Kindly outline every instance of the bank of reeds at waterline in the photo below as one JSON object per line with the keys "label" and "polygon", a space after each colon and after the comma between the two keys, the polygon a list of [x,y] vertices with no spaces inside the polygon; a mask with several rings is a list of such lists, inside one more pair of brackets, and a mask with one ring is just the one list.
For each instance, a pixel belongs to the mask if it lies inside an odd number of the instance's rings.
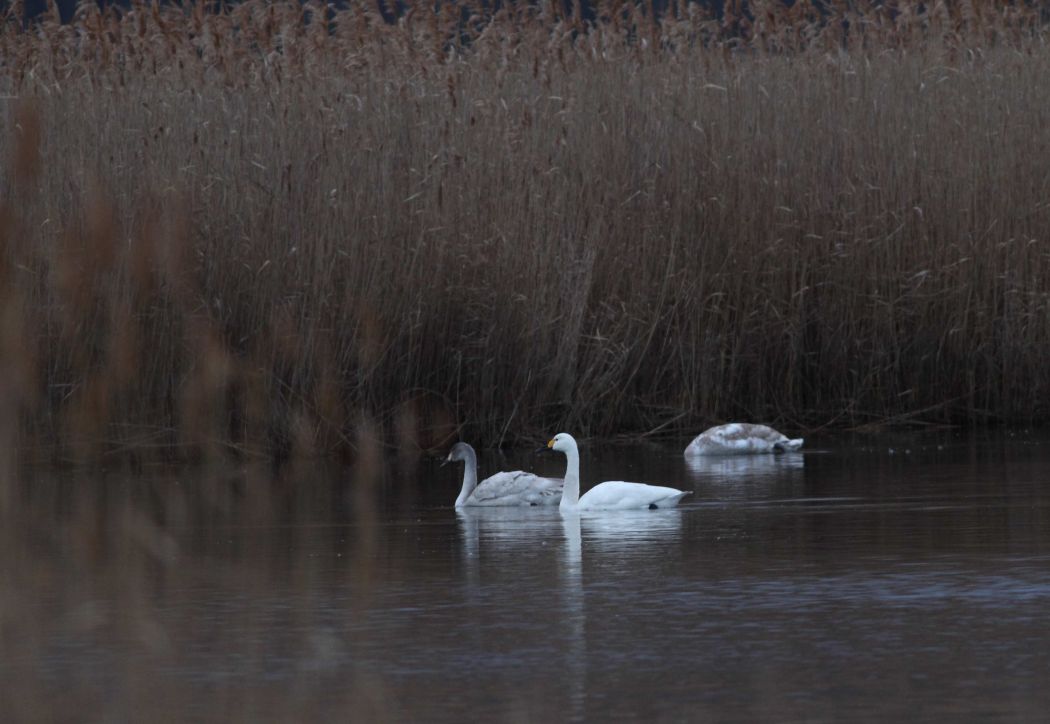
{"label": "bank of reeds at waterline", "polygon": [[877,8],[832,20],[760,2],[750,17],[707,19],[691,4],[656,19],[626,5],[601,5],[592,24],[543,6],[471,17],[419,7],[393,25],[366,8],[330,11],[250,1],[221,12],[134,4],[128,11],[81,9],[73,24],[7,22],[0,33],[0,89],[5,107],[0,340],[4,442],[83,458],[161,449],[196,454],[352,451],[363,433],[408,450],[446,445],[459,434],[486,446],[561,428],[595,436],[693,431],[716,420],[782,421],[792,428],[898,421],[1031,423],[1050,417],[1050,102],[1048,33],[1037,17],[1014,7],[972,14],[938,5],[891,15]]}

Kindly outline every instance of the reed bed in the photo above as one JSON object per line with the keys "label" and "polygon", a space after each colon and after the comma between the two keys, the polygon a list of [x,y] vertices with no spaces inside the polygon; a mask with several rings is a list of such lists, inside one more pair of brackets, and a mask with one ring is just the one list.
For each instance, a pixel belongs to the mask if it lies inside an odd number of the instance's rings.
{"label": "reed bed", "polygon": [[119,13],[82,5],[73,23],[8,21],[0,34],[1,152],[8,161],[3,183],[0,396],[11,413],[0,431],[10,443],[85,459],[176,449],[189,454],[307,454],[354,449],[361,434],[412,453],[463,437],[491,446],[567,428],[591,436],[681,433],[724,419],[776,421],[797,429],[912,420],[944,423],[1045,423],[1050,406],[1050,53],[1046,29],[1027,7],[957,3],[824,10],[759,3],[714,19],[694,5],[674,5],[660,18],[628,4],[598,5],[592,22],[545,4],[472,14],[466,8],[414,6],[393,24],[372,8],[248,2],[217,12],[139,4]]}

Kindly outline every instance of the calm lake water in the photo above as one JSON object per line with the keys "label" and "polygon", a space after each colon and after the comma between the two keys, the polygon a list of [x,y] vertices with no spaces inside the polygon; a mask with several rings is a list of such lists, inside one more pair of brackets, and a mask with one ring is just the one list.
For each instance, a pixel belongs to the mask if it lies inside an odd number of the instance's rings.
{"label": "calm lake water", "polygon": [[[311,720],[315,719],[463,721],[646,720],[694,721],[1021,720],[1045,719],[1050,703],[1050,436],[1021,432],[978,436],[951,433],[813,439],[805,453],[686,462],[682,443],[582,447],[582,487],[609,478],[668,484],[696,491],[679,510],[563,516],[555,509],[452,510],[462,470],[394,459],[369,470],[306,466],[272,477],[259,471],[163,471],[111,476],[34,475],[6,499],[0,571],[1,696],[14,719],[141,720]],[[504,456],[481,452],[482,474],[519,467],[560,475],[563,457],[522,453]]]}

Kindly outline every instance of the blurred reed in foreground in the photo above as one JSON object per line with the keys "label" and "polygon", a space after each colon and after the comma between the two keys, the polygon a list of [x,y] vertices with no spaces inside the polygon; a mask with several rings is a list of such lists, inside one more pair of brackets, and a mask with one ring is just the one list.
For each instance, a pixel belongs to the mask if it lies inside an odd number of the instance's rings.
{"label": "blurred reed in foreground", "polygon": [[[273,477],[266,467],[215,467],[189,472],[152,467],[131,475],[34,471],[8,486],[10,508],[0,512],[0,632],[0,695],[7,721],[112,720],[193,721],[284,721],[331,717],[385,721],[399,720],[400,701],[410,698],[356,659],[368,629],[361,624],[372,601],[378,544],[374,521],[386,513],[356,490],[377,488],[390,468],[347,471],[329,463],[299,462]],[[386,577],[401,575],[395,566],[386,566]],[[398,550],[396,540],[381,550]]]}
{"label": "blurred reed in foreground", "polygon": [[188,456],[314,454],[351,449],[363,435],[406,452],[447,444],[457,433],[490,445],[563,426],[590,435],[674,433],[726,418],[853,426],[888,420],[1031,422],[1050,416],[1050,207],[1047,196],[1050,161],[1050,51],[1040,18],[1019,7],[899,5],[893,14],[874,6],[822,18],[805,4],[751,3],[751,14],[710,19],[688,4],[656,19],[627,4],[601,5],[592,24],[547,5],[506,8],[493,16],[416,8],[392,25],[371,10],[247,2],[220,13],[137,4],[124,13],[82,7],[73,25],[7,23],[0,32],[0,80],[6,127],[0,138],[7,165],[0,219],[2,440],[90,461],[176,449]]}

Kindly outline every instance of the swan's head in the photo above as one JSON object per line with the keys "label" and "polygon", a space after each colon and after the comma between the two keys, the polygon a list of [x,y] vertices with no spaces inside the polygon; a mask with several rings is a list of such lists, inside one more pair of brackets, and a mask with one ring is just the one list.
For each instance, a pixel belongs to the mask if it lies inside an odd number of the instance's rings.
{"label": "swan's head", "polygon": [[441,465],[459,461],[464,462],[472,459],[476,459],[475,453],[472,447],[468,444],[463,442],[459,442],[452,447],[446,459]]}
{"label": "swan's head", "polygon": [[567,453],[568,451],[577,447],[576,442],[572,436],[567,433],[559,433],[547,443],[547,448],[558,452]]}

